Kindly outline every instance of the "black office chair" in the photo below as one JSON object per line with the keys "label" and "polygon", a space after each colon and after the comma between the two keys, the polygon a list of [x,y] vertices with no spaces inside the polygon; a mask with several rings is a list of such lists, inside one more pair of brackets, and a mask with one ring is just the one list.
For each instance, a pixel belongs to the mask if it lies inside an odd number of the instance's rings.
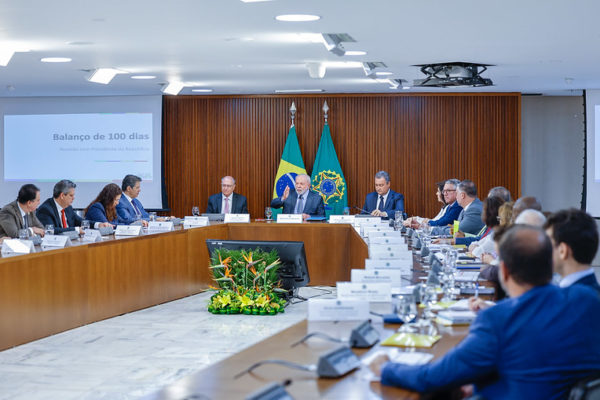
{"label": "black office chair", "polygon": [[593,375],[578,382],[574,385],[570,392],[568,400],[600,400],[600,372]]}

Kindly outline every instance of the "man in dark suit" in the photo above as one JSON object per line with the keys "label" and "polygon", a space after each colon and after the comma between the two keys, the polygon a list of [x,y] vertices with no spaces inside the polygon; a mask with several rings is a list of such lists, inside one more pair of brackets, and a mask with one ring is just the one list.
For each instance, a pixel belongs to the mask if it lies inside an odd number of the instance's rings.
{"label": "man in dark suit", "polygon": [[463,210],[461,212],[458,217],[459,225],[459,231],[465,233],[474,235],[478,235],[484,226],[481,216],[483,209],[483,205],[477,196],[477,188],[473,181],[468,180],[464,180],[457,186],[457,201]]}
{"label": "man in dark suit", "polygon": [[290,190],[289,185],[284,191],[281,197],[273,199],[271,203],[271,208],[283,208],[282,214],[302,214],[305,220],[311,217],[324,217],[325,213],[324,204],[321,195],[309,189],[311,185],[311,179],[308,175],[302,174],[295,177],[295,190]]}
{"label": "man in dark suit", "polygon": [[119,223],[128,225],[136,221],[141,221],[143,226],[147,226],[148,224],[149,215],[144,208],[141,203],[137,198],[141,190],[141,178],[134,175],[126,175],[123,180],[121,185],[122,195],[116,208]]}
{"label": "man in dark suit", "polygon": [[26,184],[21,187],[18,193],[17,200],[6,205],[0,210],[0,237],[7,236],[13,238],[19,237],[19,230],[24,229],[28,229],[30,235],[37,235],[44,236],[44,231],[43,226],[36,216],[35,211],[40,203],[40,190],[34,184]]}
{"label": "man in dark suit", "polygon": [[247,203],[246,197],[234,192],[236,184],[236,182],[234,178],[230,176],[226,176],[221,179],[221,193],[211,195],[208,200],[207,213],[225,214],[229,213],[236,214],[248,214]]}
{"label": "man in dark suit", "polygon": [[370,214],[374,216],[378,216],[384,219],[394,219],[396,211],[404,212],[404,196],[400,193],[395,192],[389,188],[391,184],[389,174],[385,171],[380,171],[375,174],[375,189],[377,190],[366,195],[365,204],[364,203],[362,214]]}
{"label": "man in dark suit", "polygon": [[72,206],[74,200],[76,184],[69,180],[61,180],[53,187],[53,197],[46,200],[38,209],[36,213],[38,218],[43,225],[54,225],[54,234],[59,234],[63,232],[76,230],[81,233],[79,229],[75,228],[81,226],[82,218],[75,213]]}
{"label": "man in dark suit", "polygon": [[600,293],[600,287],[591,264],[598,249],[599,237],[596,222],[591,216],[582,210],[574,209],[557,211],[549,217],[544,226],[553,246],[553,261],[554,271],[562,277],[559,287],[567,287],[573,285],[588,285]]}
{"label": "man in dark suit", "polygon": [[600,370],[600,341],[596,340],[600,327],[600,305],[600,297],[591,289],[582,285],[575,285],[563,289],[551,284],[552,272],[552,244],[543,229],[522,225],[515,225],[507,231],[500,241],[500,282],[510,296],[493,306],[479,312],[466,337],[443,357],[429,364],[416,366],[387,362],[386,356],[377,357],[370,366],[376,374],[381,373],[381,384],[399,386],[422,392],[474,383],[476,393],[487,399],[565,399],[574,383]]}

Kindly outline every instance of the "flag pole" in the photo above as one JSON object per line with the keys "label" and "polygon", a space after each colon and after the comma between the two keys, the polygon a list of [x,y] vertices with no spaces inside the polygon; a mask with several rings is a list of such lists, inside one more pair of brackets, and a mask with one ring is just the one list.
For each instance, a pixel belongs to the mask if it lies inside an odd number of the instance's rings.
{"label": "flag pole", "polygon": [[324,105],[323,105],[322,109],[324,113],[325,124],[329,123],[328,122],[328,114],[329,106],[328,106],[326,101],[324,101]]}
{"label": "flag pole", "polygon": [[291,114],[291,126],[294,126],[295,115],[296,111],[296,107],[294,102],[293,101],[289,110]]}

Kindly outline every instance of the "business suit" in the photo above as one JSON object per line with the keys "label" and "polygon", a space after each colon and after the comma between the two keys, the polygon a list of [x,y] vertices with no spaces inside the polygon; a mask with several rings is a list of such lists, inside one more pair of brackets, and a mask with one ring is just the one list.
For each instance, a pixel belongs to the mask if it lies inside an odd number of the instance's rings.
{"label": "business suit", "polygon": [[52,224],[54,227],[54,233],[57,234],[67,231],[74,231],[76,226],[81,226],[82,218],[77,215],[71,206],[69,206],[64,209],[65,213],[65,217],[68,227],[63,229],[61,218],[53,198],[49,198],[37,209],[36,214],[40,222],[44,225]]}
{"label": "business suit", "polygon": [[464,245],[468,247],[472,243],[476,241],[478,241],[486,237],[492,230],[492,228],[484,225],[485,226],[481,230],[485,230],[480,234],[476,236],[464,237],[457,237],[455,240],[455,244],[458,245]]}
{"label": "business suit", "polygon": [[484,226],[481,216],[483,209],[483,205],[481,201],[476,197],[466,208],[461,211],[457,219],[459,222],[459,229],[461,232],[468,233],[474,235],[478,235],[481,230]]}
{"label": "business suit", "polygon": [[591,274],[583,277],[573,283],[573,285],[584,285],[589,287],[593,289],[597,292],[600,293],[600,286],[596,278],[595,274]]}
{"label": "business suit", "polygon": [[114,225],[118,225],[118,215],[114,220],[110,221],[107,218],[106,212],[104,206],[100,202],[96,202],[91,205],[88,209],[84,217],[89,220],[93,223],[97,222],[102,223],[108,222]]}
{"label": "business suit", "polygon": [[149,219],[149,215],[143,207],[140,201],[136,198],[132,199],[131,203],[124,195],[122,195],[119,202],[116,207],[118,218],[119,223],[128,225],[134,222],[138,219],[136,212],[133,206],[132,201],[140,212],[140,219],[147,220]]}
{"label": "business suit", "polygon": [[[308,214],[312,217],[319,216],[325,216],[324,204],[321,195],[313,191],[309,190],[303,194],[306,195],[304,209],[302,213]],[[282,214],[294,214],[298,197],[296,190],[290,190],[289,196],[284,202],[281,197],[273,199],[271,203],[272,208],[283,208]]]}
{"label": "business suit", "polygon": [[454,221],[457,220],[463,208],[455,201],[449,205],[446,211],[442,217],[437,220],[430,220],[429,223],[430,226],[444,226],[453,224]]}
{"label": "business suit", "polygon": [[480,312],[465,339],[443,357],[427,365],[415,366],[387,363],[382,370],[382,384],[399,386],[422,392],[472,383],[476,384],[476,392],[488,400],[499,399],[564,399],[575,382],[600,369],[600,342],[597,338],[597,333],[600,329],[600,319],[594,317],[600,315],[600,297],[591,289],[578,284],[564,289],[549,284],[531,289],[519,297],[502,300],[495,306]]}
{"label": "business suit", "polygon": [[[0,211],[0,237],[5,236],[16,238],[18,237],[18,231],[25,228],[18,203],[16,200],[4,206]],[[28,228],[37,227],[43,229],[43,226],[36,216],[34,212],[32,212],[27,214]]]}
{"label": "business suit", "polygon": [[[247,203],[246,197],[237,193],[232,193],[231,200],[230,209],[230,213],[237,214],[248,214]],[[206,213],[216,213],[218,214],[223,213],[222,208],[223,193],[220,193],[209,196],[208,203]]]}
{"label": "business suit", "polygon": [[[396,211],[400,211],[404,212],[404,196],[400,193],[395,192],[390,189],[382,211],[387,212],[387,217],[383,217],[386,219],[390,218],[394,220]],[[363,208],[363,214],[369,214],[377,208],[379,196],[376,192],[372,192],[366,195],[365,202]]]}

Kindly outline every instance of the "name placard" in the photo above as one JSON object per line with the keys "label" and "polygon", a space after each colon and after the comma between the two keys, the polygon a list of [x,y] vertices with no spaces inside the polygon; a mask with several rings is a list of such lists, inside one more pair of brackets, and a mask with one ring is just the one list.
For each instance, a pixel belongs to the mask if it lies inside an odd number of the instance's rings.
{"label": "name placard", "polygon": [[400,236],[369,236],[369,245],[390,245],[399,246],[403,248],[406,247],[406,251],[408,248],[404,242],[404,239]]}
{"label": "name placard", "polygon": [[68,236],[60,235],[45,235],[42,240],[41,247],[43,250],[52,249],[56,249],[61,248],[68,247],[72,245],[70,238]]}
{"label": "name placard", "polygon": [[337,298],[341,300],[356,300],[368,302],[391,302],[391,284],[387,283],[363,283],[341,282],[337,282],[336,286],[337,288]]}
{"label": "name placard", "polygon": [[325,299],[308,299],[308,321],[349,321],[369,319],[369,302],[350,300]]}
{"label": "name placard", "polygon": [[401,250],[387,250],[387,248],[373,248],[369,247],[369,257],[373,259],[406,259],[412,261],[412,252],[408,251]]}
{"label": "name placard", "polygon": [[381,222],[381,217],[364,216],[360,216],[360,215],[355,217],[355,225],[370,224],[380,224]]}
{"label": "name placard", "polygon": [[206,216],[186,216],[183,222],[183,226],[185,230],[186,229],[197,227],[201,227],[208,226],[209,224],[209,218]]}
{"label": "name placard", "polygon": [[84,230],[84,236],[82,237],[82,241],[85,242],[90,242],[92,243],[97,242],[101,242],[102,238],[101,234],[98,230],[92,229],[88,229]]}
{"label": "name placard", "polygon": [[249,223],[250,221],[250,215],[248,214],[225,214],[224,221],[224,223]]}
{"label": "name placard", "polygon": [[402,275],[410,275],[413,267],[413,260],[411,259],[365,259],[365,270],[380,269],[395,269],[400,270]]}
{"label": "name placard", "polygon": [[302,214],[278,214],[277,217],[277,223],[302,223],[303,219]]}
{"label": "name placard", "polygon": [[141,233],[142,226],[140,225],[117,225],[115,232],[115,236],[139,236]]}
{"label": "name placard", "polygon": [[351,283],[387,283],[394,287],[398,287],[402,286],[402,271],[398,269],[372,269],[368,270],[364,269],[351,269]]}
{"label": "name placard", "polygon": [[391,229],[383,230],[375,230],[369,231],[369,238],[378,237],[402,237],[402,235],[400,231],[396,231],[390,228]]}
{"label": "name placard", "polygon": [[173,222],[169,221],[153,221],[148,223],[148,233],[157,233],[173,231],[174,227]]}
{"label": "name placard", "polygon": [[329,223],[336,224],[343,224],[345,223],[350,224],[354,224],[355,222],[356,217],[353,215],[331,215],[329,219]]}
{"label": "name placard", "polygon": [[3,257],[7,257],[20,255],[32,253],[35,251],[33,241],[29,240],[13,239],[7,239],[3,241],[1,250],[0,251]]}

